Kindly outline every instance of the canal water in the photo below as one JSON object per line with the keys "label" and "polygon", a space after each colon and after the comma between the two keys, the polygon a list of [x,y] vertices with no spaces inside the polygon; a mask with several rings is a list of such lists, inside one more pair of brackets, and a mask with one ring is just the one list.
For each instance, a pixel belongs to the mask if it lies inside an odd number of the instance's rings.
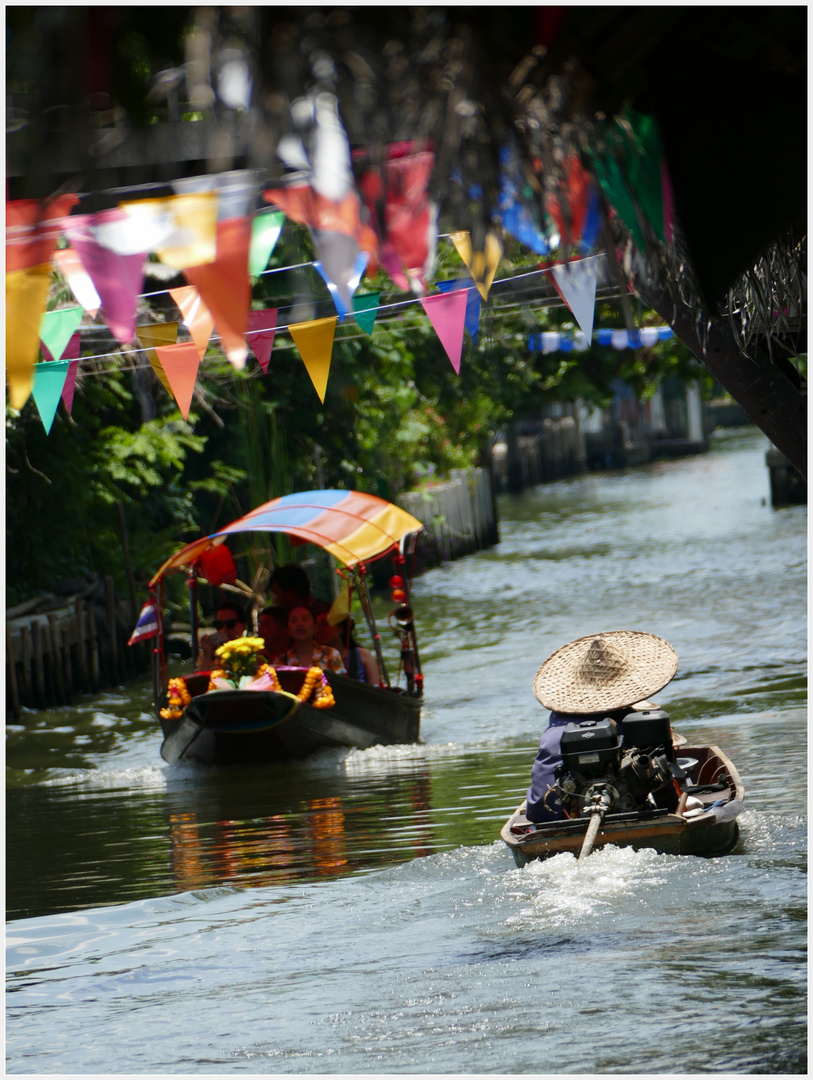
{"label": "canal water", "polygon": [[[750,429],[716,436],[709,453],[625,472],[582,476],[501,500],[501,544],[419,578],[413,597],[420,627],[427,700],[420,746],[328,753],[286,768],[212,768],[163,764],[147,684],[119,688],[66,709],[27,713],[7,731],[7,1071],[12,1074],[527,1073],[543,1074],[806,1073],[806,862],[807,804],[806,685],[806,508],[770,509],[763,435]],[[501,825],[522,799],[545,714],[530,692],[537,666],[558,646],[596,630],[649,630],[671,641],[680,656],[678,675],[656,699],[687,739],[719,743],[737,765],[747,791],[739,845],[731,856],[711,860],[609,848],[579,862],[568,853],[518,870],[498,836]]]}

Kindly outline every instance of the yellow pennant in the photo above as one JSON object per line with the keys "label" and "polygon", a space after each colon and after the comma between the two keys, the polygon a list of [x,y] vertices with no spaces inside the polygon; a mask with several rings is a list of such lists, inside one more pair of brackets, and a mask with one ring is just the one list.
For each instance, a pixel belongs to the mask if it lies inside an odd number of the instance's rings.
{"label": "yellow pennant", "polygon": [[155,350],[156,347],[176,344],[177,338],[178,323],[162,324],[158,323],[141,326],[137,326],[136,331],[141,344],[148,350],[147,356],[152,366],[167,392],[174,398],[174,393],[162,367],[159,357]]}
{"label": "yellow pennant", "polygon": [[324,403],[326,389],[331,359],[332,347],[337,319],[333,317],[292,325],[288,329],[297,347],[321,402]]}
{"label": "yellow pennant", "polygon": [[483,299],[486,300],[503,252],[503,245],[494,232],[487,233],[483,250],[473,252],[470,235],[466,230],[450,234],[454,244],[462,260],[467,267]]}
{"label": "yellow pennant", "polygon": [[52,269],[50,263],[13,271],[6,273],[6,363],[10,405],[20,411],[32,392],[34,376],[34,366],[37,360],[39,348],[39,330],[52,278]]}

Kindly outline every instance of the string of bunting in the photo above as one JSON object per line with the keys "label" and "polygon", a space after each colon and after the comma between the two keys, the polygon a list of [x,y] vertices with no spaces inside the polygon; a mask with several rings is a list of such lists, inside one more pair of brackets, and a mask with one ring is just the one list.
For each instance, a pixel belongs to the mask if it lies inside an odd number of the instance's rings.
{"label": "string of bunting", "polygon": [[[351,169],[328,196],[317,170],[299,171],[290,186],[261,191],[270,208],[253,211],[260,193],[257,175],[247,170],[174,181],[172,196],[122,199],[115,208],[88,215],[74,212],[81,197],[69,193],[45,202],[22,200],[7,203],[6,354],[10,405],[19,411],[32,394],[46,430],[50,431],[60,399],[71,412],[85,315],[103,322],[128,354],[144,353],[186,419],[190,408],[200,363],[214,337],[235,369],[243,370],[250,348],[266,375],[277,332],[289,332],[320,399],[324,403],[336,326],[350,317],[370,336],[379,312],[419,302],[431,323],[455,371],[459,373],[465,331],[477,342],[481,303],[487,301],[504,250],[497,231],[489,230],[479,251],[466,231],[449,234],[469,277],[434,283],[439,292],[429,293],[437,246],[436,212],[427,193],[434,155],[399,143],[383,166],[364,172],[356,189]],[[268,264],[286,219],[310,228],[319,258],[312,263],[333,300],[337,316],[278,325],[278,309],[251,310],[251,279],[266,273]],[[543,262],[535,272],[547,274],[587,340],[591,340],[599,256],[586,254],[595,239],[595,190],[579,185],[580,206],[570,208],[569,221],[581,219],[580,236],[585,254],[566,263]],[[143,285],[143,267],[150,256],[185,276],[188,285],[169,290],[191,341],[178,341],[179,322],[137,325],[137,307]],[[501,194],[502,227],[538,254],[549,255],[549,240],[507,178]],[[364,276],[372,277],[382,267],[397,287],[412,294],[408,300],[381,306],[379,292],[357,292]],[[63,276],[77,304],[45,312],[54,269]],[[382,216],[379,196],[382,174],[387,195]],[[56,248],[63,237],[71,246]]]}

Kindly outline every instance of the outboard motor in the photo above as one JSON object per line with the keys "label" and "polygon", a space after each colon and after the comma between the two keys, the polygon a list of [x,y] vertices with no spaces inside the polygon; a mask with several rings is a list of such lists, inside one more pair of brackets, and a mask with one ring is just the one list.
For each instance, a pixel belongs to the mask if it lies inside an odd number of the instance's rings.
{"label": "outboard motor", "polygon": [[622,722],[623,739],[619,734],[618,725],[610,717],[567,724],[561,738],[562,763],[556,770],[557,789],[565,809],[580,816],[589,816],[597,810],[619,812],[639,810],[646,803],[660,805],[653,795],[657,791],[665,808],[673,809],[677,801],[677,794],[672,783],[674,755],[669,717],[662,709],[629,714]]}

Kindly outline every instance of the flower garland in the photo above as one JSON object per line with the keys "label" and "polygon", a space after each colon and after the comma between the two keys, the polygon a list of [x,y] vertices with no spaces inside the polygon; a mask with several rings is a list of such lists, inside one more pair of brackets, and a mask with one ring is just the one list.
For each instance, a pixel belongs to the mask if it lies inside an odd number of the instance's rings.
{"label": "flower garland", "polygon": [[[277,692],[283,692],[276,670],[269,663],[259,663],[264,645],[264,639],[242,637],[226,643],[214,651],[222,666],[211,671],[206,692],[230,689],[242,689],[250,685],[263,676],[270,678],[273,690]],[[323,670],[317,666],[312,666],[307,671],[301,688],[295,697],[301,704],[312,698],[310,704],[317,709],[326,709],[335,706],[335,698]],[[169,679],[168,688],[169,699],[168,706],[158,711],[162,719],[179,719],[192,699],[184,677]]]}
{"label": "flower garland", "polygon": [[184,710],[191,700],[191,696],[189,692],[184,677],[169,679],[168,692],[169,697],[168,706],[159,710],[159,716],[163,719],[179,719],[182,715]]}

